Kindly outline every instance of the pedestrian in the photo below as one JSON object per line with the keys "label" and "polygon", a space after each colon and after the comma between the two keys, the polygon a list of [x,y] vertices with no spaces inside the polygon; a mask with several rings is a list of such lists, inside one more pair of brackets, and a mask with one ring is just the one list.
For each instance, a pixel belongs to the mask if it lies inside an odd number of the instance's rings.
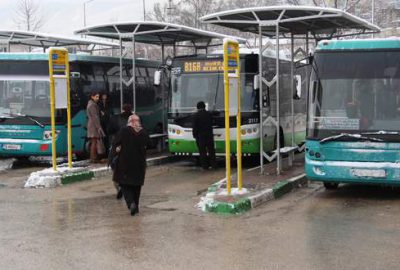
{"label": "pedestrian", "polygon": [[200,161],[202,168],[206,170],[211,166],[212,168],[216,168],[216,163],[214,143],[213,129],[212,125],[213,123],[212,114],[206,110],[205,102],[201,101],[197,103],[197,107],[198,111],[194,116],[193,123],[193,128],[192,133],[198,147],[200,156]]}
{"label": "pedestrian", "polygon": [[142,185],[144,184],[146,168],[146,150],[150,142],[150,141],[147,131],[142,127],[139,116],[133,113],[128,120],[127,126],[121,129],[114,140],[112,150],[119,154],[113,176],[113,181],[117,182],[120,186],[128,208],[132,216],[139,212],[139,201]]}
{"label": "pedestrian", "polygon": [[[110,144],[113,145],[114,139],[117,134],[120,130],[121,128],[126,127],[128,120],[128,119],[132,114],[132,106],[127,103],[123,105],[122,109],[122,113],[115,115],[111,115],[107,131],[109,138]],[[108,165],[112,168],[113,172],[115,170],[116,162],[118,159],[117,154],[112,148],[109,152],[108,159]],[[114,186],[116,189],[117,193],[116,197],[117,199],[121,199],[123,195],[122,192],[120,185],[115,181],[113,181]]]}
{"label": "pedestrian", "polygon": [[111,115],[107,130],[108,136],[109,134],[111,145],[113,140],[115,136],[119,131],[119,130],[127,125],[128,118],[132,115],[132,105],[127,103],[123,105],[121,113],[116,115]]}
{"label": "pedestrian", "polygon": [[104,136],[104,132],[101,126],[100,119],[99,108],[97,104],[99,100],[99,93],[94,91],[91,94],[90,99],[87,105],[87,115],[88,119],[87,124],[87,137],[90,141],[90,162],[98,162],[98,154],[104,154],[104,146],[101,140]]}
{"label": "pedestrian", "polygon": [[108,130],[108,126],[110,121],[111,114],[112,114],[108,97],[108,93],[103,93],[100,95],[100,99],[98,103],[100,115],[100,122],[102,129],[105,133],[105,137],[103,139],[104,144],[106,151],[107,156],[110,145]]}

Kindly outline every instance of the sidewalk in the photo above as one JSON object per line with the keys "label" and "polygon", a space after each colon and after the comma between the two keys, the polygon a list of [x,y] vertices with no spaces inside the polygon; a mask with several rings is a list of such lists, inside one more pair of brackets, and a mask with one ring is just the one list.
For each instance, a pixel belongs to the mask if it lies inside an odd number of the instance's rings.
{"label": "sidewalk", "polygon": [[201,198],[199,205],[203,211],[221,214],[237,214],[242,213],[256,207],[265,202],[278,198],[291,191],[295,188],[307,185],[307,180],[304,173],[304,154],[296,154],[292,167],[288,167],[286,158],[282,160],[283,169],[279,177],[276,173],[276,162],[269,163],[264,166],[264,174],[260,176],[260,167],[249,169],[243,171],[243,188],[241,192],[237,188],[236,172],[232,177],[232,186],[231,195],[228,195],[226,189],[226,178],[210,186],[205,197]]}

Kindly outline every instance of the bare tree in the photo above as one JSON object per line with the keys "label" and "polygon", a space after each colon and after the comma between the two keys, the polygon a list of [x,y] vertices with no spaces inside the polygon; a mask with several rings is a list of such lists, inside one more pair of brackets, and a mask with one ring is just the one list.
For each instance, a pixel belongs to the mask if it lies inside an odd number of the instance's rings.
{"label": "bare tree", "polygon": [[32,31],[38,31],[43,26],[45,21],[43,13],[42,13],[40,5],[33,0],[18,0],[15,12],[15,22],[18,28],[22,28],[23,30]]}

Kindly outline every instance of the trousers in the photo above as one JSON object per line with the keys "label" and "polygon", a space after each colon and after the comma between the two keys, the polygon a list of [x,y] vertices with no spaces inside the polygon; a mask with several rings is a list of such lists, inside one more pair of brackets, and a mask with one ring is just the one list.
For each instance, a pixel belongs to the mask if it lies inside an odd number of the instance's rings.
{"label": "trousers", "polygon": [[213,137],[209,136],[199,136],[196,140],[197,145],[199,150],[200,158],[201,165],[203,169],[208,169],[209,165],[210,166],[214,168],[216,167],[216,161],[214,143]]}
{"label": "trousers", "polygon": [[139,208],[139,200],[142,186],[124,185],[122,184],[120,185],[122,193],[125,199],[128,209],[130,209],[132,202],[135,202],[138,210]]}

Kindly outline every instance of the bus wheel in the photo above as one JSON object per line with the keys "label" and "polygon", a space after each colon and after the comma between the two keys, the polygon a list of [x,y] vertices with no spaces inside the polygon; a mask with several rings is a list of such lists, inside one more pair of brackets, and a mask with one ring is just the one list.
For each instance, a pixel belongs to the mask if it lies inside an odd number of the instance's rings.
{"label": "bus wheel", "polygon": [[327,182],[325,182],[323,183],[325,188],[328,190],[333,190],[337,189],[339,184],[337,183]]}

